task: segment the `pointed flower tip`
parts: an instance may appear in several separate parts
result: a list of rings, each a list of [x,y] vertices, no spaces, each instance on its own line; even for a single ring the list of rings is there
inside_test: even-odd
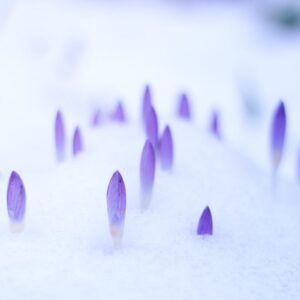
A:
[[[125,110],[123,105],[122,102],[118,102],[114,112],[112,113],[111,118],[113,120],[117,122],[122,122],[120,123],[126,122]]]
[[[124,223],[125,219],[126,207],[126,190],[124,181],[119,171],[116,171],[113,175],[109,183],[107,193],[107,207],[109,223],[112,238],[116,241],[120,240],[123,234]]]
[[[14,170],[11,174],[8,185],[7,194],[7,208],[9,217],[12,222],[20,222],[24,219],[26,207],[26,194],[24,185],[21,178],[18,173],[17,174]]]
[[[146,120],[148,112],[150,109],[152,105],[152,97],[150,87],[149,85],[146,85],[143,97],[142,111],[142,115],[145,126],[146,126]]]
[[[283,153],[286,133],[286,125],[287,121],[285,105],[281,100],[279,104],[274,113],[272,125],[271,142],[271,148],[273,165],[276,169],[279,165],[281,161]]]
[[[211,212],[209,207],[207,206],[204,210],[200,218],[197,229],[197,234],[200,235],[212,235],[213,233],[213,224]]]
[[[101,111],[99,109],[95,111],[92,116],[91,123],[92,127],[96,127],[100,125],[102,121],[101,115]]]
[[[167,125],[164,130],[161,138],[159,144],[159,152],[162,170],[171,170],[173,166],[174,155],[174,151],[173,140],[171,132],[170,127]]]
[[[58,161],[62,161],[64,159],[65,155],[65,131],[63,118],[62,114],[60,110],[58,110],[56,114],[55,121],[55,139],[56,153],[57,159]]]
[[[146,133],[147,137],[151,142],[155,149],[157,147],[158,141],[158,120],[156,112],[154,107],[152,106],[151,106],[147,113],[146,122]]]
[[[155,164],[156,160],[155,155],[155,151],[153,146],[150,140],[147,139],[145,143],[143,148],[142,153],[140,164],[140,180],[142,191],[146,193],[151,192],[153,187],[155,175]]]
[[[220,125],[219,114],[217,111],[213,111],[211,119],[210,130],[213,135],[219,139],[221,139],[220,129]]]
[[[76,127],[75,132],[74,130],[73,143],[73,155],[76,156],[81,152],[83,151],[83,146],[81,132],[79,127]]]
[[[186,93],[182,93],[179,98],[178,116],[184,119],[188,119],[187,120],[191,119],[191,110],[190,106],[189,99],[188,95]]]

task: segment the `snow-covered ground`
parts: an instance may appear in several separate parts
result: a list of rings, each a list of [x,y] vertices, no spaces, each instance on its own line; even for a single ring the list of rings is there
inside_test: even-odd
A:
[[[150,2],[42,1],[20,1],[8,5],[9,13],[0,25],[0,193],[0,267],[1,299],[290,299],[298,299],[300,294],[300,217],[300,187],[296,181],[296,157],[299,146],[299,101],[300,39],[299,32],[286,32],[264,22],[256,9],[248,5],[203,4],[175,5],[168,3]],[[141,101],[144,85],[148,82],[152,85],[155,105],[158,111],[161,131],[166,123],[171,124],[175,146],[175,166],[171,175],[157,169],[153,199],[150,210],[144,213],[139,211],[139,161],[145,138],[141,122]],[[112,174],[117,169],[123,174],[127,190],[127,210],[122,250],[114,251],[109,233],[106,206],[106,190]],[[271,116],[280,97],[287,105],[288,125],[287,145],[275,192],[272,186],[270,160],[269,137]],[[10,231],[6,208],[6,191],[11,170],[19,171],[27,191],[26,225],[23,232],[15,235]],[[58,108],[63,111],[68,132],[69,154],[65,163],[56,164],[53,133],[55,113]],[[193,123],[179,121],[175,115],[178,92],[183,90],[190,94],[193,107]],[[206,204],[211,207],[215,231],[212,237],[202,238],[196,235],[197,222]],[[117,99],[123,99],[129,121],[124,125],[114,124],[104,117],[114,108]],[[217,141],[207,131],[212,108],[217,108],[221,116],[222,142]],[[71,156],[71,138],[76,125],[81,125],[85,151],[77,159]],[[104,125],[96,129],[90,126],[91,114],[97,107],[103,112]],[[255,115],[246,111],[244,98],[252,95]]]

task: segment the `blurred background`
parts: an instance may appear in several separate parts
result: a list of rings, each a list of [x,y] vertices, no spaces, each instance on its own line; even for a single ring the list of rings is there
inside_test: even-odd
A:
[[[32,152],[42,151],[44,142],[52,143],[52,135],[47,131],[53,123],[55,112],[59,107],[67,112],[71,124],[79,121],[88,128],[91,112],[98,107],[105,112],[110,110],[118,99],[123,99],[131,122],[139,119],[142,95],[146,83],[151,85],[155,104],[162,118],[169,120],[174,116],[179,92],[186,91],[190,96],[195,117],[194,122],[200,131],[205,131],[210,121],[211,111],[215,109],[219,110],[223,141],[268,172],[270,168],[269,133],[272,113],[280,98],[286,103],[288,116],[288,136],[286,153],[281,172],[289,180],[296,180],[297,155],[300,144],[300,102],[300,0],[259,0],[255,1],[229,0],[218,1],[176,0],[130,1],[122,0],[77,0],[71,1],[40,0],[0,0],[0,134],[4,140],[0,150],[0,164],[5,165],[8,154],[18,156],[21,148],[24,153],[19,162]],[[37,165],[42,162],[37,159]]]

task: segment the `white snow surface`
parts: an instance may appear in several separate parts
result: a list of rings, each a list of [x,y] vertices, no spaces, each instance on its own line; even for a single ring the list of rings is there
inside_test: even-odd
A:
[[[0,299],[288,299],[300,298],[300,188],[295,179],[296,154],[299,141],[299,99],[300,41],[298,33],[287,33],[266,24],[253,6],[233,4],[200,4],[190,3],[186,6],[159,2],[142,2],[50,1],[15,1],[8,5],[0,29],[0,197]],[[160,123],[160,133],[166,124],[170,124],[175,143],[175,164],[172,173],[162,173],[158,163],[153,198],[149,211],[141,213],[139,209],[139,161],[145,138],[140,119],[142,91],[146,82],[151,84]],[[122,249],[115,250],[109,233],[106,206],[106,192],[109,180],[115,170],[121,171],[127,190],[127,209]],[[269,127],[272,114],[280,96],[286,101],[288,116],[288,136],[285,155],[274,189],[270,168],[269,149]],[[11,233],[6,208],[6,193],[8,178],[13,169],[23,178],[27,194],[26,226],[21,233]],[[58,107],[63,111],[68,135],[68,157],[64,163],[58,164],[55,159],[54,144],[54,117]],[[250,120],[243,111],[239,85],[242,81],[253,87],[253,93],[258,95],[260,112],[256,119]],[[184,122],[175,117],[176,95],[181,89],[190,92],[193,108],[193,122]],[[214,225],[214,236],[202,238],[195,234],[200,214],[208,204],[211,208]],[[223,140],[218,141],[207,132],[209,116],[213,107],[220,109]],[[119,96],[124,102],[129,121],[123,125],[114,124],[105,117],[113,108]],[[85,150],[78,158],[71,156],[71,138],[76,124],[81,125]],[[93,109],[100,107],[105,121],[99,128],[91,128],[90,120]]]

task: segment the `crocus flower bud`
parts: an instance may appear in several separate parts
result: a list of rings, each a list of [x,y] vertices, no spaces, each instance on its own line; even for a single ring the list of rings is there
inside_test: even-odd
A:
[[[73,155],[76,156],[81,152],[83,151],[83,146],[81,134],[79,127],[76,127],[73,138]]]
[[[125,110],[124,109],[122,102],[118,102],[117,106],[116,106],[115,110],[111,115],[111,119],[117,122],[126,122]]]
[[[217,111],[213,111],[211,119],[210,130],[213,135],[219,139],[221,138],[220,130],[219,115]]]
[[[145,144],[143,148],[140,164],[140,173],[141,195],[141,209],[144,210],[148,208],[152,197],[152,193],[155,175],[155,151],[153,146],[150,140],[146,140]]]
[[[271,151],[273,167],[275,171],[276,171],[282,159],[282,158],[284,147],[286,131],[286,112],[285,107],[283,102],[281,101],[275,111],[273,118],[271,136]]]
[[[183,119],[190,120],[191,118],[191,113],[190,102],[188,97],[187,94],[183,93],[182,93],[179,98],[178,112],[178,116]]]
[[[57,160],[59,161],[63,161],[65,157],[65,131],[62,113],[59,110],[56,115],[55,122],[55,140],[56,152]]]
[[[11,174],[8,184],[7,195],[7,205],[8,215],[12,224],[21,224],[24,219],[25,215],[26,205],[26,194],[24,185],[21,178],[20,177],[14,170]],[[14,230],[17,229],[16,225],[14,229]]]
[[[146,133],[147,137],[151,142],[154,148],[156,148],[158,144],[158,121],[156,112],[153,106],[151,106],[151,107],[148,111],[146,119]]]
[[[146,126],[146,122],[148,111],[151,109],[152,105],[152,97],[150,87],[149,85],[146,85],[143,97],[142,113],[144,125]]]
[[[109,224],[111,235],[115,244],[115,246],[120,245],[123,234],[125,218],[126,208],[126,190],[124,182],[122,176],[117,170],[113,175],[109,183],[107,193],[107,208],[108,214]]]
[[[91,123],[92,127],[98,127],[101,123],[102,122],[101,113],[99,109],[95,111],[92,116]]]
[[[169,127],[170,126],[166,126],[164,130],[161,138],[159,144],[159,151],[161,166],[163,170],[171,170],[173,166],[174,151],[173,146],[173,141],[171,131]]]
[[[204,210],[200,218],[197,229],[197,234],[200,235],[212,235],[213,233],[213,224],[211,212],[209,207],[207,206]]]

